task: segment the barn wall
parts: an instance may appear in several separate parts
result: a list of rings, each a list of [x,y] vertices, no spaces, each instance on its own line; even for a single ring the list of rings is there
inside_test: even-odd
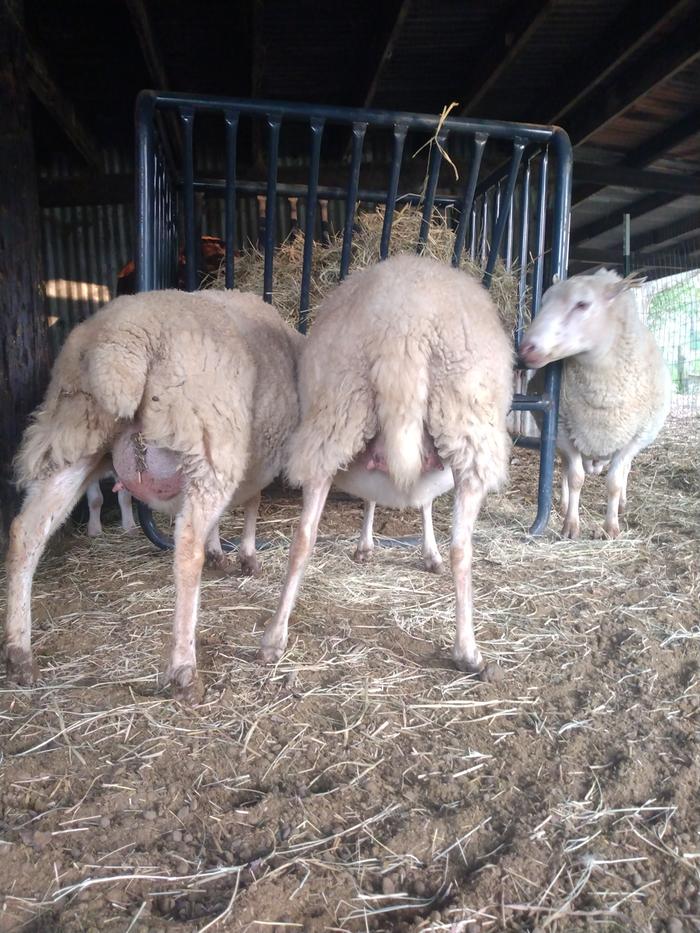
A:
[[[4,546],[7,531],[19,498],[12,482],[11,461],[30,412],[40,400],[48,377],[48,340],[40,290],[39,216],[33,142],[22,23],[23,4],[17,0],[0,0],[0,174],[4,182],[0,185],[0,547]]]

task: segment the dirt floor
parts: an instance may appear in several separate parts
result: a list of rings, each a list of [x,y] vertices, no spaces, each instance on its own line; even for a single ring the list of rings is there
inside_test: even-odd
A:
[[[297,501],[267,501],[259,532],[278,546],[264,553],[262,578],[205,576],[201,605],[198,654],[207,697],[197,709],[180,707],[159,686],[173,603],[170,556],[110,525],[101,539],[90,540],[79,527],[56,541],[37,573],[34,598],[35,646],[43,681],[33,690],[14,690],[0,678],[0,931],[316,931],[419,930],[700,931],[700,485],[698,478],[699,423],[687,421],[670,424],[660,442],[636,460],[630,480],[630,510],[618,541],[594,540],[604,507],[603,480],[590,478],[584,487],[583,536],[579,542],[561,541],[554,530],[537,543],[523,533],[533,515],[536,461],[530,452],[515,451],[511,488],[485,505],[475,539],[475,602],[477,635],[487,660],[497,660],[506,675],[500,684],[481,683],[454,670],[449,660],[453,610],[450,576],[424,573],[417,549],[378,549],[372,565],[358,566],[349,559],[361,518],[358,504],[337,501],[327,511],[318,548],[294,616],[289,650],[278,667],[264,668],[256,658],[261,629],[276,602]],[[377,511],[378,534],[417,532],[417,515]],[[447,558],[449,500],[437,509],[438,540]]]

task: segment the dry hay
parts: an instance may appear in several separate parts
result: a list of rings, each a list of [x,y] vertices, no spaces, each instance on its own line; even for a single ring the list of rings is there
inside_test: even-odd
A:
[[[379,549],[372,564],[358,567],[349,558],[360,524],[360,505],[340,501],[330,505],[293,621],[289,649],[279,666],[263,669],[256,656],[262,626],[276,602],[298,501],[267,500],[260,534],[284,546],[265,551],[261,579],[206,576],[202,594],[198,652],[208,695],[197,709],[180,708],[157,684],[168,642],[174,596],[170,557],[112,527],[101,540],[68,533],[41,564],[35,584],[35,647],[44,682],[33,690],[15,690],[0,679],[0,853],[1,929],[162,931],[427,930],[676,931],[696,929],[700,910],[700,755],[699,492],[697,460],[700,424],[669,424],[661,441],[636,460],[630,479],[630,509],[617,542],[592,540],[592,530],[603,521],[604,482],[589,478],[584,488],[583,540],[563,542],[553,530],[538,543],[521,534],[533,517],[536,457],[515,450],[512,487],[487,502],[476,530],[474,575],[477,636],[488,660],[498,660],[507,675],[501,684],[482,684],[452,669],[447,653],[453,633],[452,580],[420,571],[418,550]],[[377,532],[390,535],[418,530],[417,514],[377,511]],[[444,555],[449,524],[449,497],[436,510],[436,533]]]
[[[290,324],[296,325],[299,312],[304,236],[299,232],[293,239],[288,238],[276,249],[274,259],[273,303]],[[342,233],[331,233],[329,245],[314,244],[309,299],[309,321],[313,320],[316,309],[328,292],[338,283],[342,244]],[[351,269],[362,268],[377,262],[380,254],[380,245],[385,209],[380,207],[375,211],[358,211],[352,242]],[[518,301],[518,270],[514,267],[508,271],[499,257],[495,266],[490,290],[504,323],[511,331],[515,323]],[[415,253],[422,217],[422,209],[407,205],[394,212],[389,255],[406,252]],[[455,232],[449,225],[443,212],[434,209],[425,244],[424,254],[446,263],[451,261]],[[251,244],[235,262],[235,285],[242,290],[262,294],[264,254]],[[470,259],[467,251],[463,251],[460,267],[482,280],[484,265]],[[225,275],[223,267],[218,274],[206,279],[203,287],[225,288]]]

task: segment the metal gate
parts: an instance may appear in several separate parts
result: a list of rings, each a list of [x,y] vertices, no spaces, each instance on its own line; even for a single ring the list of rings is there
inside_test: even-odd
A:
[[[432,140],[423,192],[407,196],[423,206],[416,250],[423,249],[435,207],[451,203],[456,219],[451,263],[457,265],[465,249],[484,258],[483,284],[489,288],[498,258],[518,270],[517,347],[527,306],[536,315],[545,283],[567,276],[572,157],[567,133],[556,127],[383,111],[142,91],[136,104],[136,139],[137,157],[136,241],[137,289],[141,291],[177,286],[179,242],[184,246],[186,289],[197,288],[198,193],[222,197],[225,203],[225,287],[236,284],[235,254],[238,196],[263,195],[266,201],[263,296],[268,303],[274,300],[274,267],[278,225],[277,206],[279,195],[299,197],[306,203],[298,327],[306,332],[317,204],[319,199],[338,200],[345,205],[339,275],[342,279],[350,269],[353,229],[358,202],[380,203],[385,209],[378,260],[388,256],[397,199],[407,200],[400,187],[407,138],[418,146]],[[561,363],[547,366],[542,395],[514,395],[513,410],[543,412],[541,439],[522,438],[522,444],[540,448],[538,508],[530,533],[542,534],[550,516]],[[195,171],[195,122],[199,118],[221,122],[223,178],[199,177]],[[391,156],[384,187],[360,188],[363,147],[369,132],[383,133]],[[307,151],[305,184],[279,181],[280,134],[290,126]],[[447,143],[465,155],[466,179],[458,194],[447,198],[436,196]],[[246,139],[257,139],[264,148],[265,180],[239,177],[239,152],[244,122]],[[332,135],[336,151],[345,153],[346,176],[343,184],[325,184],[320,176],[323,136]],[[147,506],[139,503],[139,518],[147,536],[161,548],[173,543],[159,531]],[[489,158],[499,166],[486,173]]]

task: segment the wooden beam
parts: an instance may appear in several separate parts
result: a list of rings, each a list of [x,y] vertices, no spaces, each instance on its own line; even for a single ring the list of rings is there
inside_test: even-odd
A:
[[[379,43],[381,48],[378,60],[373,70],[362,105],[365,109],[371,107],[377,94],[383,70],[392,57],[394,50],[410,8],[411,0],[402,0],[399,5],[389,29],[384,30],[385,41]]]
[[[658,86],[695,61],[700,57],[700,30],[697,26],[697,15],[682,22],[657,45],[651,47],[617,78],[604,84],[569,113],[563,124],[569,135],[573,145],[579,145],[591,138],[615,118],[619,116]]]
[[[159,90],[169,90],[169,83],[162,57],[155,42],[151,25],[150,17],[143,0],[126,0],[126,5],[130,14],[134,30],[138,39],[149,74],[155,88]]]
[[[0,552],[20,497],[12,478],[12,460],[30,413],[41,399],[50,373],[49,343],[41,286],[40,230],[30,104],[27,76],[26,39],[23,27],[23,3],[19,0],[0,0],[0,176],[9,182],[0,186],[0,279],[2,286],[2,312],[0,316]]]
[[[611,255],[611,251],[605,250],[586,249],[581,247],[571,250],[569,258],[570,263],[579,263],[587,265],[616,266],[622,265],[622,255],[615,256]]]
[[[695,0],[681,0],[667,4],[664,11],[661,4],[645,3],[632,0],[605,31],[601,50],[593,49],[590,57],[582,56],[574,68],[569,67],[552,86],[551,94],[542,102],[535,100],[531,101],[528,119],[540,123],[559,123],[563,117],[606,81],[641,49],[670,24],[696,6]]]
[[[10,0],[6,0],[6,18],[13,28],[21,33],[25,49],[26,71],[26,79],[32,92],[56,121],[71,142],[87,163],[95,167],[101,167],[100,147],[96,138],[82,122],[71,103],[57,85],[42,54],[33,46],[26,33],[23,25],[14,13],[15,5]]]
[[[690,217],[686,217],[662,227],[633,236],[631,240],[631,250],[635,251],[668,248],[687,239],[700,236],[700,211]]]
[[[700,195],[700,176],[675,173],[647,171],[639,169],[628,168],[621,164],[603,165],[590,163],[574,162],[574,184],[581,182],[593,182],[601,187],[616,187],[672,193],[678,195]]]
[[[654,193],[627,205],[622,205],[614,210],[572,231],[571,242],[575,244],[588,241],[613,229],[622,226],[624,213],[629,213],[632,219],[638,217],[664,206],[678,196],[661,193]]]
[[[511,14],[506,21],[485,44],[485,50],[470,69],[468,83],[462,95],[461,116],[476,116],[479,104],[506,70],[518,56],[531,37],[544,22],[551,9],[555,4],[555,0],[522,0],[515,4]]]
[[[694,136],[700,134],[700,109],[697,109],[659,132],[627,154],[617,165],[621,167],[642,168],[653,163],[675,148]],[[601,191],[607,185],[600,183],[581,185],[573,192],[572,205],[574,206]]]

